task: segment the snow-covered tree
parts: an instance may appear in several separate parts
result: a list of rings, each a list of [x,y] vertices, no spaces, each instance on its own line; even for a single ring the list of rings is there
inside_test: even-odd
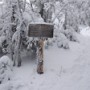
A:
[[[13,61],[15,66],[16,63],[19,67],[21,64],[21,59],[20,55],[22,50],[26,48],[26,50],[30,51],[31,49],[35,49],[32,51],[36,51],[37,45],[36,46],[37,40],[34,38],[32,38],[28,37],[28,31],[27,29],[29,24],[33,22],[33,23],[36,22],[43,23],[41,22],[52,23],[54,24],[54,35],[53,39],[50,39],[46,40],[46,48],[53,45],[53,43],[56,43],[59,48],[63,48],[68,49],[69,47],[68,41],[78,41],[75,35],[76,32],[79,32],[79,25],[90,25],[90,19],[89,21],[90,16],[88,12],[90,11],[90,1],[88,0],[67,0],[28,0],[28,3],[27,0],[2,0],[4,1],[1,7],[0,8],[2,8],[2,13],[0,16],[0,52],[5,54],[7,53],[11,54],[11,58]]]

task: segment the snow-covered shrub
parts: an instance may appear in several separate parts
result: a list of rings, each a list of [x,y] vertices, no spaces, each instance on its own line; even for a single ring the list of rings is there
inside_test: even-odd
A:
[[[60,48],[69,49],[69,46],[68,41],[64,34],[62,33],[60,33],[57,41],[57,46]]]
[[[58,38],[54,36],[53,39],[54,44],[55,43],[57,39]]]
[[[67,38],[68,39],[71,41],[76,41],[74,42],[78,41],[76,37],[75,32],[73,28],[69,28],[67,29],[62,31],[62,32]]]
[[[4,56],[0,58],[0,84],[5,82],[11,79],[12,69],[12,65],[11,61],[8,56]]]
[[[75,31],[75,32],[80,33],[80,28],[77,26],[73,26],[73,27]]]
[[[48,39],[47,42],[48,45],[52,46],[53,44],[53,43],[52,39]]]
[[[53,45],[53,39],[49,39],[45,41],[45,48],[48,49],[48,47]]]

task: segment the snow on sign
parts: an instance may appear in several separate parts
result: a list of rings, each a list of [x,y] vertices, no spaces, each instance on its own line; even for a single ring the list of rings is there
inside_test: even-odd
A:
[[[36,23],[32,24],[29,25],[28,36],[33,37],[43,37],[52,38],[53,36],[53,32],[54,28],[53,24],[47,24],[49,23],[45,24],[47,23],[39,24],[34,24]]]

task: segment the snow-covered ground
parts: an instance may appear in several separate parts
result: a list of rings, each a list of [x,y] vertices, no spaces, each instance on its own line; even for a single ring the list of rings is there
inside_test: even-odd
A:
[[[70,42],[70,49],[68,50],[61,49],[56,47],[56,45],[54,45],[47,50],[44,51],[44,74],[42,75],[38,75],[36,72],[36,64],[37,64],[35,60],[32,60],[28,55],[28,58],[27,59],[23,57],[23,60],[22,67],[18,68],[14,68],[13,79],[10,81],[6,83],[0,85],[0,90],[90,90],[90,31],[87,32],[86,28],[85,28],[81,31],[81,35],[77,35],[79,42],[75,43],[76,42]],[[87,29],[89,30],[89,28]]]
[[[82,35],[84,35],[84,36],[90,36],[90,30],[89,29],[90,29],[90,27],[88,27],[86,28],[86,27],[80,28],[83,29],[81,32]],[[84,29],[83,28],[84,28]]]

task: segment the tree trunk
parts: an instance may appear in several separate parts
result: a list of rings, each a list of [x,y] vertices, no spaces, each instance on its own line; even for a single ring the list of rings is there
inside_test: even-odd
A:
[[[14,52],[12,44],[12,37],[16,30],[16,25],[14,24],[12,24],[11,29],[10,35],[11,33],[10,38],[11,45],[10,43],[10,50],[12,62],[14,60],[13,56]],[[15,13],[16,5],[15,5],[13,6],[12,7],[12,12],[11,23],[15,23],[15,15],[14,17]]]
[[[63,25],[65,31],[67,28],[67,11],[65,9],[65,21]]]

